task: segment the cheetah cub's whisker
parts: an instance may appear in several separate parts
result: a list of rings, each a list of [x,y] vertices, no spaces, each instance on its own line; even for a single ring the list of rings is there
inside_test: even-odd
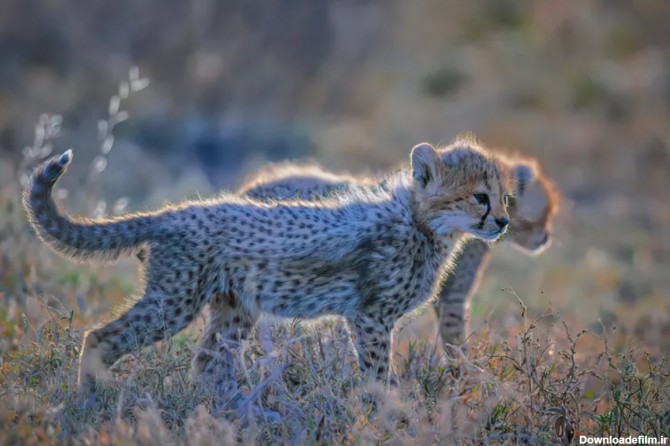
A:
[[[24,193],[24,206],[39,237],[56,252],[77,260],[115,260],[123,254],[141,251],[146,255],[143,296],[124,314],[111,323],[89,331],[85,337],[79,365],[79,396],[94,394],[96,378],[125,353],[173,335],[191,322],[205,305],[210,303],[205,344],[193,362],[194,379],[218,392],[224,390],[228,346],[220,344],[219,328],[239,340],[249,333],[262,311],[285,317],[312,318],[328,315],[343,315],[354,334],[360,366],[378,380],[389,379],[389,348],[395,320],[430,299],[450,266],[446,260],[469,236],[493,241],[506,232],[509,219],[504,203],[510,191],[510,170],[495,157],[472,143],[439,150],[424,142],[411,149],[411,167],[402,169],[375,186],[352,188],[328,198],[310,201],[265,202],[228,193],[208,200],[186,202],[151,212],[103,219],[90,219],[69,216],[52,201],[52,188],[73,158],[70,150],[36,168]]]

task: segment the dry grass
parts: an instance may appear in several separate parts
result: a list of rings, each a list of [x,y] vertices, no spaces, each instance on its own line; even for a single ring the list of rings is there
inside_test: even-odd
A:
[[[202,321],[170,340],[127,356],[113,367],[110,380],[103,385],[95,409],[85,409],[77,405],[75,390],[77,359],[83,329],[96,323],[111,303],[118,305],[132,296],[134,259],[113,268],[81,266],[58,260],[36,241],[19,206],[17,186],[9,185],[1,193],[0,266],[3,306],[0,312],[1,361],[0,444],[232,444],[291,444],[555,444],[568,441],[575,435],[670,435],[667,422],[670,399],[666,364],[657,350],[632,347],[604,325],[575,332],[568,327],[580,324],[551,311],[533,311],[509,289],[501,291],[512,305],[505,311],[508,321],[492,320],[481,325],[465,352],[454,346],[447,356],[424,336],[400,335],[394,350],[401,381],[400,389],[389,394],[373,384],[361,381],[354,365],[349,341],[336,320],[308,323],[261,323],[258,340],[244,345],[239,357],[238,380],[242,398],[236,406],[213,409],[211,398],[195,389],[189,377],[191,350]],[[422,314],[405,331],[426,330],[430,314]]]
[[[82,40],[81,27],[62,23],[107,23],[106,4],[74,9],[66,1],[47,7],[37,0],[28,27],[19,19],[26,11],[8,6],[2,28],[18,44],[10,47],[16,66],[0,73],[5,85],[0,91],[0,256],[0,444],[232,444],[566,444],[571,435],[670,435],[670,388],[666,358],[670,349],[670,202],[668,198],[670,161],[670,101],[667,26],[670,10],[666,2],[564,2],[483,0],[479,2],[389,2],[389,11],[350,11],[351,29],[367,30],[360,17],[371,19],[369,48],[347,54],[347,39],[320,71],[297,83],[292,61],[268,52],[253,65],[242,55],[256,51],[254,28],[249,26],[233,40],[207,13],[174,4],[156,7],[162,14],[140,15],[131,0],[117,4],[113,21],[118,48],[103,25]],[[128,117],[125,107],[139,120],[168,109],[179,123],[195,110],[212,109],[216,119],[244,110],[279,110],[311,130],[317,160],[332,169],[388,169],[404,159],[411,145],[423,140],[445,144],[460,132],[474,130],[487,146],[503,145],[537,158],[564,194],[564,206],[557,223],[554,246],[543,256],[532,259],[500,246],[472,306],[475,331],[465,352],[455,348],[449,357],[434,345],[434,322],[429,311],[417,316],[399,335],[394,350],[402,381],[398,391],[389,395],[360,379],[352,365],[352,350],[337,321],[264,326],[259,341],[245,345],[237,365],[242,405],[215,409],[210,398],[194,389],[189,376],[191,350],[202,321],[171,339],[117,362],[94,410],[83,410],[75,404],[74,387],[81,334],[136,294],[135,259],[109,267],[78,265],[58,259],[41,245],[27,225],[19,201],[19,183],[26,168],[57,146],[59,152],[72,144],[79,155],[58,192],[67,208],[91,215],[144,209],[166,200],[210,193],[190,152],[177,152],[178,138],[163,157],[152,158],[122,137],[133,129],[114,126]],[[134,72],[107,107],[98,107],[126,70],[130,58],[118,49],[138,39],[149,45],[138,62],[157,82],[126,104],[126,96],[145,82]],[[35,142],[23,153],[17,147],[43,110],[62,111],[65,118],[41,117]],[[214,70],[211,79],[198,77],[199,69]],[[259,98],[260,85],[268,85],[270,96]],[[197,62],[174,70],[175,60]],[[34,30],[47,36],[32,40]],[[285,35],[284,22],[274,32]]]

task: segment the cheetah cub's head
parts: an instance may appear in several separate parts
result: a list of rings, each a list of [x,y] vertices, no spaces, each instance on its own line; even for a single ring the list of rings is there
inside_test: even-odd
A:
[[[551,242],[553,220],[559,208],[559,195],[555,186],[552,181],[542,175],[536,163],[531,160],[518,160],[512,162],[511,166],[515,181],[515,196],[509,202],[508,210],[511,218],[511,222],[507,237],[511,239],[517,247],[535,254],[541,252],[549,246]]]
[[[416,222],[424,225],[437,235],[445,235],[455,232],[467,233],[486,240],[495,240],[506,232],[510,220],[505,206],[511,193],[511,174],[509,168],[497,159],[470,141],[459,141],[443,149],[436,149],[428,143],[421,143],[413,148],[411,155],[414,206]]]

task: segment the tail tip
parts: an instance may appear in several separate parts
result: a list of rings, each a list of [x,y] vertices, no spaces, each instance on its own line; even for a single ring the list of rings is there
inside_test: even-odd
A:
[[[73,153],[72,149],[69,149],[63,153],[59,158],[57,162],[60,167],[64,167],[70,163],[73,157]]]

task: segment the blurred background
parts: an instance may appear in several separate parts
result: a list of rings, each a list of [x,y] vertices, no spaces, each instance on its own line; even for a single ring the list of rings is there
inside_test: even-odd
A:
[[[637,344],[657,355],[670,349],[670,274],[670,3],[661,1],[587,0],[579,2],[520,1],[278,0],[271,2],[192,0],[119,0],[115,1],[23,0],[4,4],[0,16],[0,187],[19,182],[27,168],[49,152],[74,147],[76,158],[58,193],[67,209],[99,214],[145,209],[165,202],[236,187],[245,176],[264,163],[286,159],[313,160],[332,170],[381,172],[407,160],[410,147],[421,141],[447,144],[461,132],[473,131],[486,146],[537,157],[546,173],[557,181],[564,198],[552,249],[533,259],[501,245],[473,308],[475,324],[493,338],[505,338],[518,331],[519,305],[513,290],[535,314],[555,310],[571,329],[606,330],[619,348]]]

